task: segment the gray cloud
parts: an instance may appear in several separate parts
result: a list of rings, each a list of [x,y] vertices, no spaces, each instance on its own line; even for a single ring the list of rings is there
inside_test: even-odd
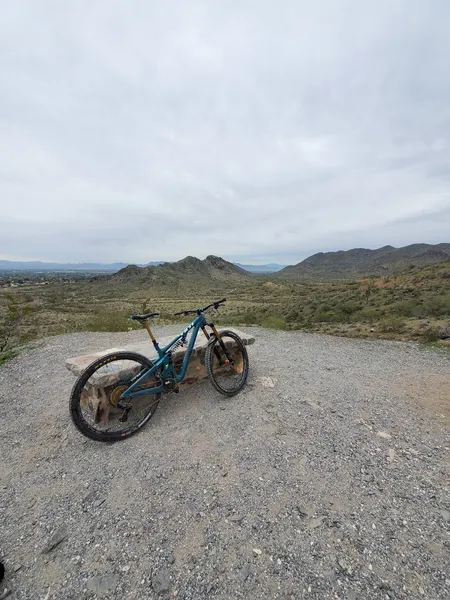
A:
[[[213,253],[240,260],[296,262],[313,251],[390,244],[449,241],[450,209],[450,7],[447,0],[403,0],[359,3],[355,0],[214,2],[83,1],[64,3],[6,0],[0,25],[0,258],[27,258],[65,260],[143,261]]]

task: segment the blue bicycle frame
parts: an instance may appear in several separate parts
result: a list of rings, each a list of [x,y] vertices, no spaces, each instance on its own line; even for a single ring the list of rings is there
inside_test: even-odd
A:
[[[153,344],[158,354],[159,358],[155,360],[154,365],[143,373],[124,391],[120,397],[122,399],[129,399],[150,394],[155,394],[167,391],[166,390],[164,383],[158,386],[144,389],[137,389],[156,371],[161,370],[161,376],[163,381],[173,377],[177,383],[181,383],[185,376],[193,349],[199,330],[209,324],[201,313],[177,336],[165,347],[161,348],[153,337]],[[193,333],[189,341],[188,347],[179,372],[177,372],[173,364],[172,357],[172,352],[174,348],[178,346],[181,339],[185,341],[188,333],[193,329]]]

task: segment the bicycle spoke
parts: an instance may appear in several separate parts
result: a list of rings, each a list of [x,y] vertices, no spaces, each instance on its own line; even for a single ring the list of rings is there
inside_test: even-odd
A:
[[[122,394],[146,371],[150,368],[151,363],[145,358],[133,353],[118,353],[109,360],[100,360],[90,366],[80,378],[78,388],[75,386],[72,396],[72,415],[76,425],[85,434],[96,439],[119,439],[124,435],[129,435],[141,427],[153,414],[160,399],[160,394],[149,393],[133,398],[121,399]],[[133,391],[137,391],[157,387],[160,383],[157,377],[153,374],[148,377]]]

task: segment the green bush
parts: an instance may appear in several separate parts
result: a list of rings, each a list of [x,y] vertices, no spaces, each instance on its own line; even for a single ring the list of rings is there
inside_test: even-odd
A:
[[[439,329],[436,327],[429,327],[423,331],[421,337],[424,342],[436,342],[440,339],[439,336]]]
[[[356,312],[360,310],[362,307],[360,304],[352,302],[347,302],[349,303],[342,304],[340,307],[341,311],[346,315],[351,315]]]
[[[443,295],[433,298],[429,299],[429,301],[424,303],[424,312],[430,316],[440,317],[450,315],[450,295]]]
[[[287,329],[287,325],[285,321],[282,318],[274,316],[269,316],[271,317],[266,317],[262,322],[262,326],[266,328],[285,330]]]
[[[419,300],[410,299],[394,303],[391,307],[392,312],[396,313],[398,315],[406,317],[419,317],[423,316],[424,312],[423,306]]]
[[[376,308],[366,307],[359,312],[358,317],[359,321],[367,321],[371,323],[379,319],[383,316],[385,311]]]
[[[312,316],[312,322],[317,323],[325,322],[328,323],[337,322],[344,323],[349,321],[348,316],[341,311],[329,311],[325,312],[319,311]]]
[[[241,322],[245,324],[254,324],[259,323],[259,318],[254,311],[250,310],[246,310],[243,314],[240,318],[241,318]]]
[[[10,291],[6,289],[0,298],[0,352],[6,352],[12,349],[21,342],[21,329],[24,319],[31,309],[29,305],[22,305],[19,298]]]
[[[392,317],[392,318],[386,320],[381,323],[379,328],[382,333],[402,333],[405,328],[405,322],[401,319]]]

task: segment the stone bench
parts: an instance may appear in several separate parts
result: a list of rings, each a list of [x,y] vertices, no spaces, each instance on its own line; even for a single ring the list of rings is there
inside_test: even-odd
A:
[[[69,358],[65,361],[65,366],[73,375],[78,376],[93,362],[99,358],[108,354],[119,351],[127,351],[136,352],[152,360],[157,359],[158,355],[149,339],[138,343],[128,344],[118,347],[114,347],[80,356]],[[207,377],[204,361],[205,353],[208,341],[202,331],[199,331],[190,359],[186,375],[180,387],[189,385]],[[108,376],[108,380],[103,379],[95,381],[94,385],[99,388],[104,388],[113,384],[120,379],[132,374],[123,372],[120,368],[114,373],[110,373],[98,376],[103,378]],[[174,366],[179,369],[185,355],[187,348],[187,344],[183,347],[177,348],[173,354]],[[245,345],[250,345],[255,342],[255,338],[249,334],[230,327],[225,329],[233,331],[241,338]],[[159,346],[162,348],[170,343],[174,336],[169,336],[158,339]]]

